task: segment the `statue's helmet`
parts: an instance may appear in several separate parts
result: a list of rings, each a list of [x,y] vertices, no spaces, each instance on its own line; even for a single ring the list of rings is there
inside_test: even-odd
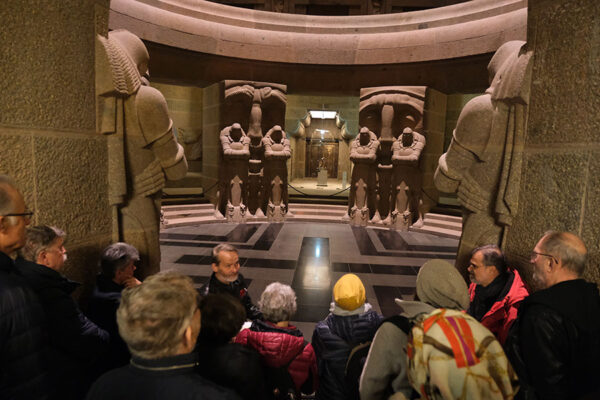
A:
[[[110,31],[108,35],[110,40],[114,40],[127,54],[131,61],[135,64],[140,75],[140,77],[147,77],[148,75],[149,54],[144,44],[141,39],[129,31],[122,29]]]
[[[490,61],[487,68],[488,70],[489,83],[491,85],[497,73],[501,68],[504,63],[508,60],[509,56],[520,49],[525,43],[524,41],[510,41],[505,43],[499,47]]]

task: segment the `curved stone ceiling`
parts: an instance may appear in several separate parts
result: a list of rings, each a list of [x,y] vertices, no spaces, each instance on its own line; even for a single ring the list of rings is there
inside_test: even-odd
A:
[[[128,29],[145,40],[169,46],[202,53],[241,59],[286,63],[334,65],[364,65],[409,63],[465,57],[493,52],[506,40],[526,40],[527,0],[477,0],[429,10],[396,14],[337,17],[313,16],[265,12],[234,7],[198,0],[112,0],[109,21],[110,29]]]

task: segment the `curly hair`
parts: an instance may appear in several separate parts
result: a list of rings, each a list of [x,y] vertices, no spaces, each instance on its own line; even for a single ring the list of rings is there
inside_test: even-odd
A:
[[[296,300],[296,295],[293,289],[289,286],[278,282],[275,282],[268,285],[263,292],[258,303],[259,308],[266,320],[276,323],[283,321],[289,321],[295,313],[297,309]]]

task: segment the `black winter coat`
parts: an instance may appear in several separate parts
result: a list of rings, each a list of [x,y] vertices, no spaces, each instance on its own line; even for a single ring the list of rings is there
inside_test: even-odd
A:
[[[119,334],[116,318],[116,312],[120,304],[122,290],[124,286],[119,285],[103,274],[97,276],[96,285],[92,295],[89,300],[86,314],[91,321],[101,328],[107,331],[110,336],[110,342],[108,350],[102,357],[98,367],[100,372],[99,375],[112,369],[129,364],[130,354],[127,346]]]
[[[517,320],[511,329],[506,344],[506,353],[520,379],[521,387],[516,399],[578,399],[584,396],[592,396],[587,398],[600,398],[600,369],[598,365],[600,358],[600,297],[597,286],[580,279],[561,282],[551,287],[534,293],[524,300],[520,308]]]
[[[200,363],[198,369],[199,373],[204,377],[219,385],[233,389],[245,400],[257,400],[266,399],[265,378],[259,355],[253,348],[248,347],[235,343],[216,344],[204,343],[199,343],[197,350],[198,351]]]
[[[169,400],[173,399],[182,400],[235,400],[240,399],[233,391],[221,387],[200,376],[195,370],[198,364],[198,360],[196,352],[172,357],[150,360],[133,357],[130,365],[113,370],[105,374],[94,383],[87,396],[87,400]]]
[[[33,292],[20,277],[16,275],[13,260],[0,251],[0,399],[47,399],[51,391],[49,386],[46,331],[45,320],[42,308]]]
[[[26,260],[22,258],[17,258],[16,263],[18,272],[34,291],[42,305],[47,320],[52,360],[53,380],[59,384],[59,397],[66,398],[81,398],[90,386],[92,377],[92,368],[99,358],[106,350],[109,339],[109,334],[90,321],[79,309],[71,294],[79,284],[69,280],[57,272],[47,267]]]
[[[345,382],[345,366],[351,351],[355,345],[372,340],[384,317],[371,310],[361,314],[344,316],[329,314],[327,318],[316,325],[312,339],[312,343],[317,357],[319,376],[319,386],[317,392],[317,399],[330,400],[344,400],[348,398],[347,388]]]
[[[238,274],[238,279],[228,284],[222,283],[216,278],[213,272],[209,280],[209,281],[198,290],[200,296],[207,296],[208,294],[223,293],[229,294],[240,300],[246,311],[246,317],[251,320],[262,319],[262,314],[255,305],[253,305],[250,297],[242,274]]]

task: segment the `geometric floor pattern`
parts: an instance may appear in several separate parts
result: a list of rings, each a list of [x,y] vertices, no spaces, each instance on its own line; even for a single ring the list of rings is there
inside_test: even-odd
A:
[[[266,286],[272,282],[277,281],[290,285],[296,291],[298,310],[292,322],[304,331],[306,338],[310,339],[315,322],[322,320],[328,314],[333,284],[345,273],[350,272],[357,274],[365,285],[368,302],[386,317],[398,313],[394,298],[413,299],[416,276],[421,265],[429,259],[439,258],[454,262],[458,245],[458,240],[414,232],[400,232],[387,229],[358,227],[340,223],[285,222],[287,223],[206,224],[165,229],[161,231],[160,238],[162,258],[160,270],[174,270],[191,276],[197,286],[202,285],[211,274],[210,257],[212,248],[219,243],[228,242],[238,248],[242,273],[247,280],[249,293],[255,303]]]

